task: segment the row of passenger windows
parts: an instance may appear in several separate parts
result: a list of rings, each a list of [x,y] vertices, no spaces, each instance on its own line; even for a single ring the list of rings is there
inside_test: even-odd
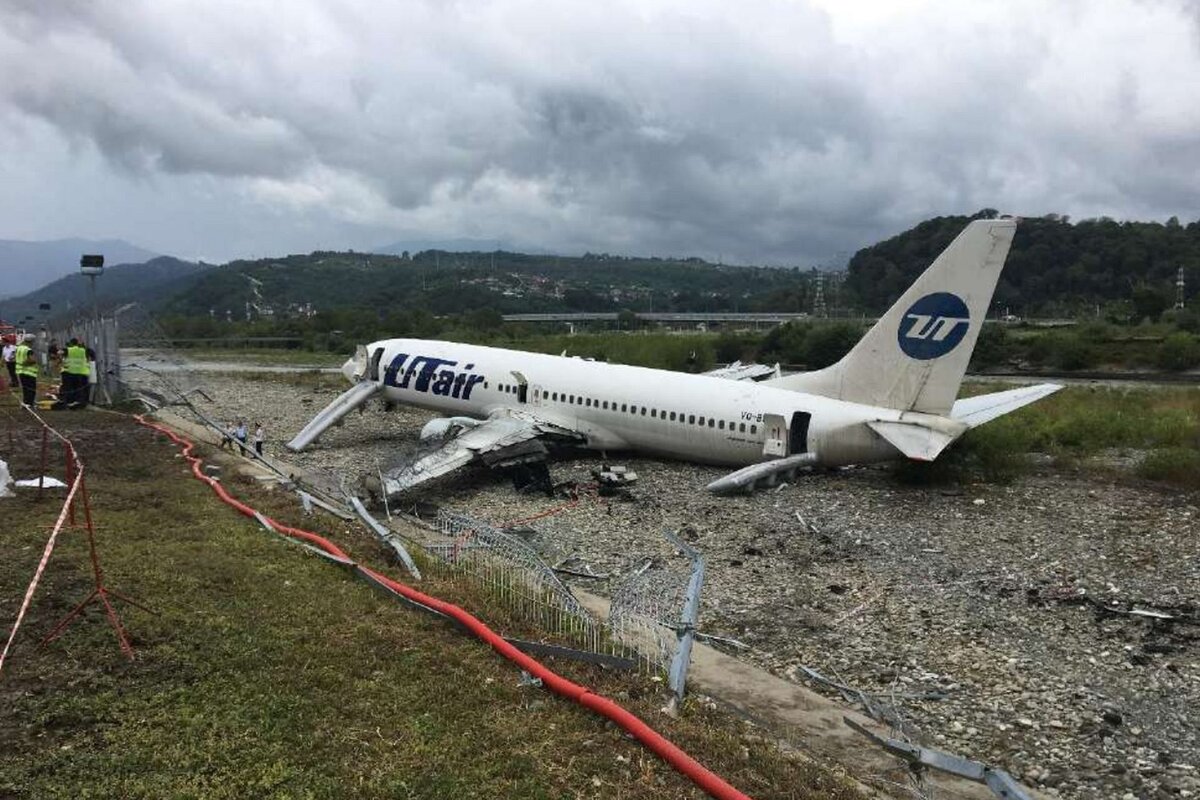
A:
[[[598,400],[588,397],[551,391],[546,391],[542,394],[550,401],[598,408],[615,412],[631,414],[721,430],[737,431],[743,433],[747,432],[747,424],[743,422],[737,423],[730,421],[680,412],[651,408],[605,400]],[[750,424],[748,433],[757,434],[757,425]]]
[[[679,412],[645,407],[605,400],[595,400],[589,397],[552,391],[544,391],[543,396],[551,401],[597,408],[622,413],[626,413],[698,426],[747,433],[747,423],[729,421]],[[518,386],[511,384],[497,384],[498,391],[513,394],[518,393]],[[757,434],[757,424],[749,424],[749,434]]]

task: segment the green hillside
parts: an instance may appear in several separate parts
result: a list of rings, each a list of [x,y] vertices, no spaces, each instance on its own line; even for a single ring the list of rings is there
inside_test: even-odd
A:
[[[1174,217],[1165,224],[1150,222],[1118,222],[1105,218],[1070,223],[1066,217],[1051,215],[1021,221],[994,299],[993,309],[1002,313],[1006,307],[1015,315],[1070,317],[1083,314],[1094,316],[1097,304],[1115,320],[1152,318],[1174,305],[1176,273],[1181,266],[1191,284],[1188,294],[1194,301],[1200,294],[1200,221],[1183,225]],[[845,289],[870,313],[885,310],[971,219],[994,216],[996,211],[986,209],[970,217],[953,216],[930,219],[904,233],[859,251],[849,263]]]
[[[131,302],[138,302],[153,306],[168,298],[188,291],[210,266],[163,256],[139,264],[119,264],[106,269],[96,282],[97,305],[106,310]],[[52,282],[26,295],[0,301],[0,317],[21,322],[28,315],[40,322],[44,317],[62,319],[90,311],[90,287],[88,278],[76,272]],[[40,304],[50,304],[49,312],[39,310]]]
[[[485,309],[499,313],[595,311],[811,311],[815,270],[718,265],[698,259],[664,259],[588,254],[575,258],[505,252],[451,252],[431,250],[413,254],[390,255],[324,252],[255,261],[236,261],[212,270],[163,306],[165,314],[239,320],[250,318],[295,316],[304,309],[326,312],[371,306],[381,315],[417,312],[441,317]],[[1046,317],[1095,316],[1097,307],[1114,322],[1154,317],[1174,304],[1176,270],[1183,266],[1190,276],[1192,299],[1200,286],[1200,223],[1117,222],[1106,218],[1073,223],[1057,214],[1021,222],[996,294],[993,312]],[[855,254],[842,281],[838,276],[825,282],[826,305],[840,317],[883,312],[971,219],[996,215],[985,209],[972,216],[937,217]]]
[[[235,261],[211,271],[185,294],[177,296],[163,308],[166,313],[183,315],[206,314],[243,316],[247,302],[270,307],[276,315],[308,304],[320,310],[369,306],[392,311],[419,310],[439,316],[486,308],[505,313],[565,311],[668,310],[805,310],[810,304],[808,289],[812,274],[801,270],[714,265],[698,259],[672,260],[595,255],[563,257],[502,252],[495,253],[426,251],[410,256],[323,252],[257,261]]]

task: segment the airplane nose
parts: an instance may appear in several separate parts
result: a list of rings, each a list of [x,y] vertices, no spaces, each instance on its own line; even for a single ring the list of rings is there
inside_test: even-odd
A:
[[[341,370],[347,381],[353,383],[357,382],[356,367],[355,358],[350,358],[342,365]]]

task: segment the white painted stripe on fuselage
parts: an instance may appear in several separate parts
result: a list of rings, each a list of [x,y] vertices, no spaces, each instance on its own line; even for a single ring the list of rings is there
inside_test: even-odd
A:
[[[384,348],[378,369],[387,399],[443,413],[483,418],[499,408],[516,408],[586,435],[591,449],[630,449],[689,460],[738,466],[766,460],[763,450],[766,435],[764,414],[778,414],[788,420],[797,411],[811,414],[807,448],[826,466],[894,459],[897,451],[864,425],[867,421],[901,419],[899,411],[866,406],[741,381],[491,347],[418,339],[390,339],[369,344],[368,353]],[[431,358],[444,361],[419,390],[421,366]],[[393,381],[385,381],[388,367],[403,355],[402,370]],[[527,381],[527,401],[519,402],[517,373]],[[706,420],[704,426],[684,421],[693,417]],[[572,396],[585,402],[569,402]]]

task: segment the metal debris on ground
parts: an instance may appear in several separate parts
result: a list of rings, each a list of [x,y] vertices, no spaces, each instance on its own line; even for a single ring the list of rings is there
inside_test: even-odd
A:
[[[664,536],[675,545],[691,562],[691,571],[685,592],[684,603],[677,632],[678,644],[669,670],[670,686],[675,692],[675,701],[682,701],[684,695],[687,673],[690,666],[691,653],[698,622],[700,595],[704,577],[705,563],[702,554],[669,531],[664,531]]]
[[[633,496],[629,489],[638,479],[637,473],[630,471],[626,466],[621,466],[604,464],[599,470],[592,470],[591,474],[596,482],[597,495],[601,497],[619,497],[625,500],[632,500]]]
[[[1027,598],[1031,603],[1040,602],[1051,602],[1070,605],[1088,605],[1101,614],[1130,617],[1138,617],[1150,620],[1154,623],[1177,623],[1200,626],[1200,617],[1194,613],[1195,607],[1192,603],[1176,606],[1165,606],[1144,602],[1115,599],[1101,599],[1094,596],[1081,586],[1032,587],[1026,591]]]
[[[696,637],[701,640],[717,645],[723,645],[732,647],[741,650],[751,650],[750,646],[734,638],[722,636],[696,631]]]
[[[860,704],[867,715],[879,722],[883,723],[894,729],[907,734],[910,730],[905,721],[895,708],[878,700],[878,696],[830,679],[810,667],[800,665],[800,669],[804,671],[811,679],[836,689],[841,693],[847,702]],[[943,699],[946,695],[932,694],[922,695],[919,699]]]
[[[843,717],[843,721],[852,729],[870,739],[894,755],[905,760],[915,772],[927,767],[958,776],[988,786],[996,796],[1008,800],[1032,800],[1032,796],[1007,772],[962,757],[888,737],[881,737],[848,717]]]
[[[605,580],[609,578],[609,573],[597,573],[577,555],[571,555],[559,561],[551,568],[556,572],[580,578],[596,580]]]

